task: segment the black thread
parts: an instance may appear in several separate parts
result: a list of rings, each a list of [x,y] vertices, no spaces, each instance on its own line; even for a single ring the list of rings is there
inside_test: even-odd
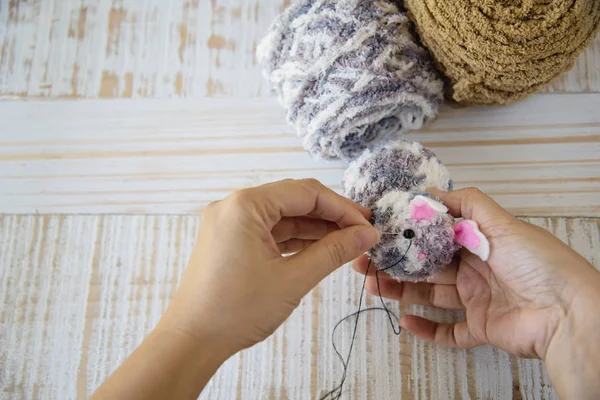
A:
[[[407,249],[403,256],[395,263],[390,266],[387,267],[382,269],[378,269],[378,273],[379,272],[385,271],[394,267],[401,263],[405,258],[412,245],[412,240],[411,240]]]
[[[403,256],[399,260],[392,265],[382,269],[378,269],[375,274],[377,284],[378,294],[382,307],[370,307],[361,310],[366,281],[372,261],[370,258],[368,263],[359,298],[359,302],[357,311],[346,316],[337,322],[332,331],[331,338],[332,347],[343,365],[343,373],[339,384],[333,389],[320,398],[319,400],[324,400],[329,398],[333,400],[340,399],[342,394],[343,386],[347,377],[347,371],[350,358],[354,345],[358,324],[359,317],[361,313],[369,311],[374,311],[378,310],[385,311],[387,315],[394,334],[398,336],[401,332],[401,326],[396,327],[393,322],[392,315],[396,320],[400,319],[394,313],[389,310],[381,295],[379,277],[379,273],[394,267],[402,262],[405,258],[412,245],[412,239],[407,249]],[[335,333],[340,324],[354,316],[356,316],[356,320],[354,326],[350,346],[346,360],[344,360],[335,343]]]

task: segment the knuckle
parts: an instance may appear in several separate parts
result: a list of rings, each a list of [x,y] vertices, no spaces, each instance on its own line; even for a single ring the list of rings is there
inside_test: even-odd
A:
[[[252,206],[254,195],[251,189],[242,189],[232,193],[224,202],[224,208],[227,215],[231,217],[238,217],[244,214],[247,210],[252,208]]]
[[[215,201],[206,205],[202,211],[202,221],[213,221],[217,220],[221,217],[222,213],[223,201]]]
[[[468,197],[475,198],[480,198],[486,195],[479,189],[474,187],[470,187],[465,189],[465,193]]]
[[[435,285],[430,285],[429,288],[427,296],[427,300],[430,305],[434,307],[435,307],[439,306],[437,305],[439,301],[439,297],[437,293]]]
[[[203,211],[204,214],[215,214],[219,206],[220,201],[213,201],[206,205]]]
[[[241,189],[234,192],[228,197],[227,201],[231,206],[236,207],[242,208],[250,202],[252,201],[253,194],[252,193],[252,189]]]
[[[469,219],[472,218],[473,211],[476,207],[480,207],[484,202],[486,195],[478,189],[473,187],[465,189],[465,195],[461,204],[461,214]]]
[[[319,188],[323,187],[322,183],[316,179],[314,178],[306,178],[301,181],[301,182],[306,185],[312,188]]]
[[[478,214],[486,214],[489,216],[496,215],[494,216],[511,217],[513,216],[501,207],[494,199],[484,192],[477,188],[467,188],[465,191],[465,195],[462,202],[463,214],[471,215],[476,208],[481,212]]]
[[[296,238],[299,237],[301,229],[299,220],[295,218],[293,218],[292,221],[291,236],[292,238]]]
[[[336,265],[340,265],[344,262],[346,251],[343,244],[338,242],[334,242],[329,244],[326,248],[331,262]]]
[[[443,308],[459,308],[456,299],[446,290],[437,290],[435,284],[431,290],[430,298],[430,302],[434,307]]]

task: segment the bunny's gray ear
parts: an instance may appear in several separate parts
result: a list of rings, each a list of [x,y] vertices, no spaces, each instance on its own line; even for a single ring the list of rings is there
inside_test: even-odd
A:
[[[480,230],[477,223],[471,220],[464,220],[455,224],[453,227],[455,234],[455,242],[464,247],[472,253],[480,257],[484,261],[488,260],[490,253],[490,245],[488,240]]]

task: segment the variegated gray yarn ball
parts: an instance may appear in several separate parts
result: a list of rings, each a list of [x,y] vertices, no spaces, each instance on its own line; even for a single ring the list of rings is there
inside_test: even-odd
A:
[[[351,163],[344,175],[343,187],[346,196],[373,211],[373,224],[381,233],[381,240],[369,253],[379,270],[384,270],[393,277],[399,280],[419,281],[424,280],[440,271],[445,266],[449,264],[458,248],[453,227],[454,219],[445,206],[427,193],[426,188],[436,187],[442,190],[451,190],[452,183],[447,169],[432,152],[416,142],[396,141],[377,146],[372,150],[366,150],[361,157]]]
[[[354,159],[366,148],[392,137],[398,138],[405,131],[418,129],[435,117],[443,97],[443,84],[427,51],[416,42],[411,30],[411,24],[406,15],[400,12],[393,2],[386,0],[299,0],[276,19],[270,30],[259,46],[257,54],[267,79],[287,112],[287,120],[296,130],[306,150],[317,159]]]

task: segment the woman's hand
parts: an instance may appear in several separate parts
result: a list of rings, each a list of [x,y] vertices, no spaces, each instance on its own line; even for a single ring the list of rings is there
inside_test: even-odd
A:
[[[194,336],[211,335],[221,338],[233,352],[249,347],[271,335],[285,320],[299,304],[301,299],[325,277],[342,265],[355,259],[379,241],[378,231],[369,224],[370,211],[333,192],[314,179],[296,181],[288,180],[236,192],[224,200],[210,205],[206,208],[195,248],[177,294],[163,321]],[[296,253],[291,256],[283,258],[282,253]]]
[[[94,399],[130,399],[197,398],[205,384],[224,361],[236,352],[265,339],[275,331],[299,304],[302,298],[326,276],[342,265],[356,258],[377,243],[380,234],[369,223],[370,211],[337,194],[316,181],[310,180],[288,180],[236,192],[224,200],[211,204],[205,209],[197,242],[175,298],[156,328],[94,395]],[[284,258],[283,253],[296,253]]]
[[[580,341],[583,346],[594,334],[597,339],[600,322],[597,311],[600,287],[600,275],[591,264],[546,230],[516,219],[486,195],[472,188],[448,193],[434,192],[448,207],[454,216],[476,221],[491,244],[491,254],[488,262],[484,262],[476,256],[466,251],[460,253],[461,258],[425,283],[398,282],[383,273],[379,274],[382,296],[408,303],[466,311],[466,321],[453,324],[439,323],[415,316],[405,316],[399,321],[403,328],[421,338],[442,345],[465,349],[487,344],[493,345],[517,356],[552,359],[554,354],[564,353],[575,337],[583,336],[588,322],[595,321],[595,333],[588,332],[588,340]],[[559,369],[567,364],[559,356],[555,366],[548,366],[555,385],[561,379]],[[366,289],[369,293],[378,294],[374,268],[370,268]],[[354,268],[364,274],[369,260],[364,256],[355,261]]]

